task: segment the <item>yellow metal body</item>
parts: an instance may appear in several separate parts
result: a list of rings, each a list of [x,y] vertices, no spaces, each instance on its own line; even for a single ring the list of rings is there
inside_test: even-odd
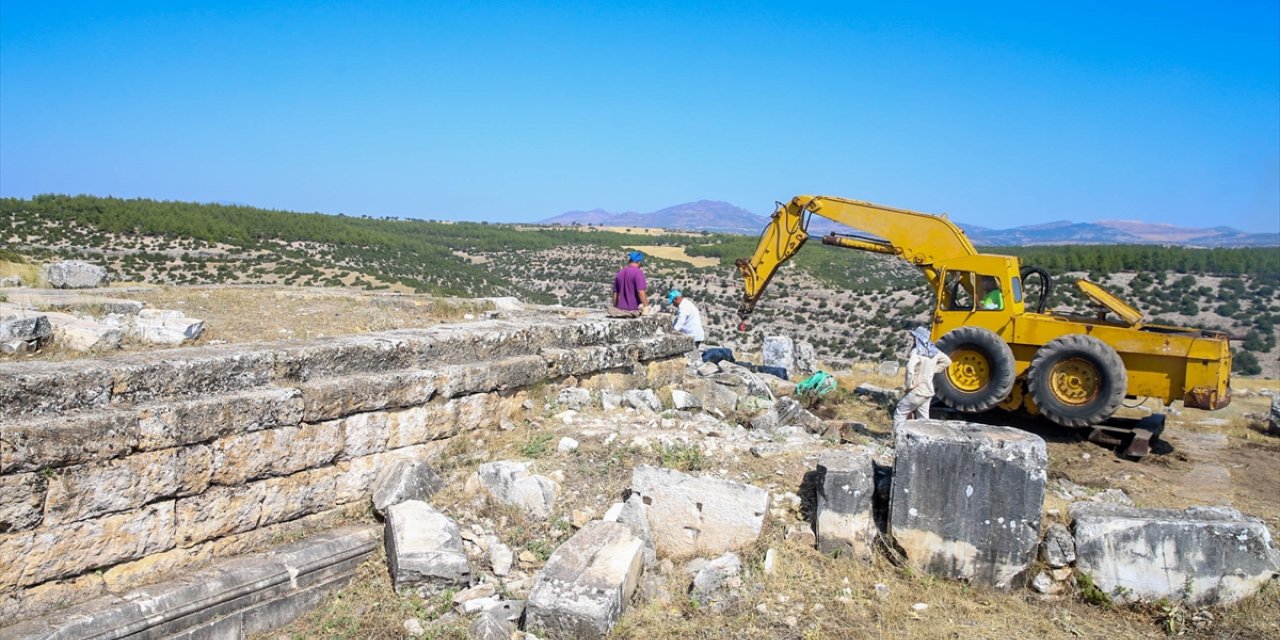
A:
[[[1017,257],[979,253],[956,224],[943,217],[828,196],[799,196],[776,209],[751,258],[736,261],[746,286],[740,316],[749,314],[779,266],[794,255],[808,239],[807,224],[809,215],[819,215],[876,237],[872,238],[824,237],[825,244],[898,256],[919,268],[934,291],[937,302],[931,327],[934,340],[961,326],[978,326],[996,333],[1012,348],[1019,380],[1000,406],[1037,412],[1024,388],[1026,371],[1040,346],[1067,334],[1088,334],[1111,346],[1120,356],[1128,373],[1126,397],[1155,397],[1167,404],[1182,399],[1186,406],[1213,410],[1229,404],[1231,355],[1226,335],[1221,332],[1143,324],[1139,312],[1092,282],[1080,281],[1081,290],[1095,300],[1103,311],[1091,318],[1027,311],[1021,287],[1021,266]],[[1055,394],[1067,401],[1087,397],[1096,383],[1084,368],[1073,368],[1067,364],[1054,382]],[[985,363],[981,355],[973,353],[956,358],[951,375],[957,386],[982,385]],[[1003,302],[998,308],[984,309],[977,303],[983,278],[995,278]],[[1117,315],[1115,320],[1105,319],[1105,310]]]

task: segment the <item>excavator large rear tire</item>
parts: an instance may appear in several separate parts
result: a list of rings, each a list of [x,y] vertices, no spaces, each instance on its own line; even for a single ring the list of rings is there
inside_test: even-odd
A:
[[[1099,424],[1110,418],[1120,407],[1127,389],[1127,373],[1123,361],[1114,349],[1097,338],[1081,334],[1070,334],[1054,339],[1041,347],[1031,361],[1027,372],[1028,390],[1041,414],[1058,425],[1078,428]]]
[[[992,331],[979,327],[959,327],[945,334],[937,343],[938,347],[952,359],[952,364],[945,370],[937,373],[934,380],[936,394],[949,406],[961,412],[978,413],[992,409],[1009,395],[1015,380],[1015,360],[1009,345]]]

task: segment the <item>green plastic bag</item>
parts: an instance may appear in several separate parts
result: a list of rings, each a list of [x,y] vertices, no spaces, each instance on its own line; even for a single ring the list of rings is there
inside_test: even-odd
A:
[[[805,398],[818,398],[837,388],[837,382],[835,378],[826,372],[818,371],[809,377],[796,384],[795,391],[796,395]]]

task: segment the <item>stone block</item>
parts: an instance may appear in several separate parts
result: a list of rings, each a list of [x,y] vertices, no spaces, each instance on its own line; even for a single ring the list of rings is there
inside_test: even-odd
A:
[[[898,376],[902,364],[895,360],[888,360],[886,361],[881,361],[878,365],[877,372],[880,376],[889,377]]]
[[[7,628],[14,620],[31,618],[69,607],[104,595],[103,577],[93,572],[73,578],[46,582],[32,587],[11,592],[0,596],[0,637],[8,638],[12,628]]]
[[[303,418],[309,422],[337,419],[357,413],[421,405],[427,403],[434,396],[439,376],[436,372],[427,370],[389,372],[346,376],[308,381],[299,385],[304,409]]]
[[[529,468],[532,463],[517,461],[497,461],[481,464],[477,471],[477,477],[480,484],[493,498],[500,502],[517,508],[530,517],[541,520],[549,518],[553,511],[560,487],[552,480],[543,476],[530,473]]]
[[[336,482],[340,471],[335,467],[324,467],[277,478],[271,478],[263,481],[263,498],[259,526],[292,520],[305,515],[316,513],[335,506]]]
[[[125,455],[140,447],[136,418],[133,414],[116,411],[95,411],[82,414],[73,414],[62,417],[39,417],[0,423],[0,473],[9,473],[57,468],[79,463],[104,460]]]
[[[1018,429],[951,421],[911,420],[895,433],[895,460],[890,499],[889,531],[913,567],[933,574],[1006,589],[1023,584],[1037,551],[1048,459],[1043,439]]]
[[[546,363],[548,377],[553,379],[571,376],[582,376],[602,371],[631,368],[635,365],[637,357],[635,346],[629,344],[621,344],[572,348],[550,348],[541,350],[540,355]]]
[[[788,336],[766,336],[763,341],[762,348],[762,362],[763,366],[779,367],[791,373],[795,370],[795,346],[793,340]]]
[[[1213,606],[1233,603],[1252,595],[1280,571],[1280,555],[1273,547],[1268,529],[1264,522],[1225,507],[1195,507],[1184,510],[1146,509],[1079,501],[1070,505],[1069,514],[1073,520],[1076,551],[1076,571],[1089,576],[1100,589],[1122,602],[1165,599],[1197,606]]]
[[[815,372],[817,368],[817,364],[816,351],[812,344],[806,341],[801,340],[795,342],[795,365],[794,374],[809,375]]]
[[[6,422],[23,416],[48,415],[75,409],[87,409],[108,405],[112,396],[112,373],[110,369],[94,362],[67,361],[63,362],[17,363],[0,363],[0,407],[4,407]]]
[[[42,279],[48,283],[50,287],[58,289],[82,289],[104,287],[111,282],[106,268],[92,263],[78,260],[66,260],[44,265],[41,269]]]
[[[591,393],[590,390],[579,387],[570,387],[561,390],[558,395],[556,404],[561,408],[579,410],[590,407],[592,403]]]
[[[346,458],[362,456],[385,451],[390,434],[390,412],[374,412],[355,415],[336,421],[344,435],[344,444],[342,457]]]
[[[50,479],[45,509],[45,525],[64,524],[105,514],[133,509],[160,498],[190,495],[204,491],[209,484],[211,469],[211,454],[208,446],[196,446],[141,453],[99,463],[89,463],[63,468]]]
[[[340,336],[282,347],[276,350],[274,376],[278,379],[303,382],[324,378],[342,377],[347,375],[415,369],[419,367],[414,349],[406,340],[392,332],[377,334]]]
[[[10,341],[14,340],[27,341],[36,341],[48,339],[53,335],[53,328],[48,316],[42,313],[26,312],[0,316],[0,341]]]
[[[701,606],[710,606],[716,611],[733,597],[733,591],[742,586],[742,564],[738,555],[732,552],[728,552],[707,562],[699,568],[694,577],[690,598]]]
[[[257,527],[261,518],[264,492],[264,482],[258,482],[247,485],[234,487],[211,487],[202,494],[178,500],[176,510],[176,533],[178,546],[188,547],[203,541],[230,534],[243,532]]]
[[[117,322],[105,321],[101,322],[64,313],[48,313],[49,318],[54,330],[54,340],[59,346],[73,351],[84,352],[96,351],[100,352],[113,351],[119,348],[125,333],[124,328]]]
[[[622,397],[620,393],[607,389],[601,389],[599,392],[601,407],[604,411],[612,411],[621,408],[622,402]]]
[[[652,389],[632,389],[624,392],[622,396],[622,405],[631,408],[644,412],[660,412],[662,409],[662,403]]]
[[[48,479],[41,473],[22,473],[18,474],[0,476],[0,534],[26,530],[33,528],[41,523]]]
[[[12,552],[18,553],[16,560],[22,567],[18,579],[19,586],[28,586],[56,579],[78,575],[95,569],[142,557],[172,548],[174,544],[174,501],[152,503],[135,511],[35,530],[17,549],[9,549],[5,541],[0,541],[0,557]]]
[[[327,464],[337,458],[344,448],[344,435],[337,422],[331,422],[267,429],[225,437],[214,441],[211,448],[213,461],[212,483],[223,485],[239,485],[247,481],[264,477],[285,475]]]
[[[444,589],[469,586],[472,574],[457,523],[422,501],[407,501],[390,507],[386,513],[386,530],[384,536],[387,557],[395,589],[402,593],[411,591],[427,596]]]
[[[695,477],[673,470],[642,465],[634,469],[630,489],[638,495],[645,506],[656,549],[659,555],[682,557],[696,555],[717,555],[752,542],[760,536],[769,507],[770,497],[768,491],[755,486],[709,477]]]
[[[207,441],[233,434],[252,432],[270,428],[299,425],[303,411],[300,394],[296,389],[269,388],[237,392],[205,398],[175,399],[143,407],[137,411],[139,446],[144,449],[155,449]]]
[[[774,431],[780,428],[789,427],[799,427],[810,433],[819,433],[823,431],[824,426],[821,420],[806,409],[797,401],[789,397],[784,397],[779,399],[763,413],[759,414],[750,421],[752,428],[764,431]]]
[[[690,410],[699,409],[703,406],[701,400],[695,395],[680,389],[675,389],[671,391],[673,407],[678,410]]]
[[[274,354],[268,350],[248,348],[242,345],[218,345],[216,346],[169,350],[114,357],[101,362],[109,362],[112,376],[111,399],[112,403],[142,402],[162,398],[200,396],[265,387],[271,382]]]
[[[878,386],[867,383],[862,383],[855,388],[854,394],[865,397],[877,404],[886,405],[897,403],[901,395],[898,391],[882,388]]]
[[[103,572],[101,578],[107,591],[120,596],[130,590],[146,584],[156,582],[157,578],[169,577],[180,571],[198,567],[208,562],[213,555],[213,546],[208,544],[189,548],[176,548],[146,556],[140,559],[115,565]]]
[[[1040,560],[1050,567],[1056,569],[1072,565],[1076,559],[1075,542],[1070,530],[1064,525],[1060,523],[1052,523],[1047,529],[1040,547]]]
[[[622,615],[638,583],[642,568],[642,543],[623,524],[597,521],[587,524],[553,553],[531,590],[526,606],[526,628],[539,630],[550,638],[604,638]]]
[[[143,343],[174,345],[197,339],[204,331],[204,321],[187,317],[182,311],[172,310],[142,309],[129,321],[128,336]]]
[[[873,502],[875,491],[875,476],[871,454],[867,452],[856,453],[840,451],[823,454],[818,461],[817,503],[815,513],[815,531],[819,548],[822,552],[847,554],[864,561],[873,559],[878,531],[873,513]]]
[[[448,365],[442,369],[442,381],[438,389],[443,397],[449,398],[470,394],[492,392],[524,387],[546,379],[547,373],[546,363],[540,356],[529,355],[460,365]]]
[[[424,460],[395,460],[381,472],[371,488],[373,505],[377,513],[385,515],[387,508],[405,501],[416,500],[425,502],[444,486],[444,479]]]

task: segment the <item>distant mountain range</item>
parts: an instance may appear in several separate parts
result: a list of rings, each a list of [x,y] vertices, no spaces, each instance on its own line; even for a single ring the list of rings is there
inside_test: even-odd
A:
[[[1056,244],[1163,244],[1198,247],[1280,246],[1280,233],[1248,233],[1229,227],[1196,228],[1134,221],[1105,220],[1089,223],[1063,221],[1001,229],[958,223],[975,245],[994,246],[1049,245]],[[760,233],[769,219],[723,201],[699,200],[647,213],[633,212],[614,213],[601,209],[568,212],[540,221],[541,224],[668,228],[686,230],[699,230],[752,235]],[[811,235],[824,235],[832,231],[853,231],[845,227],[815,215],[809,229]]]

